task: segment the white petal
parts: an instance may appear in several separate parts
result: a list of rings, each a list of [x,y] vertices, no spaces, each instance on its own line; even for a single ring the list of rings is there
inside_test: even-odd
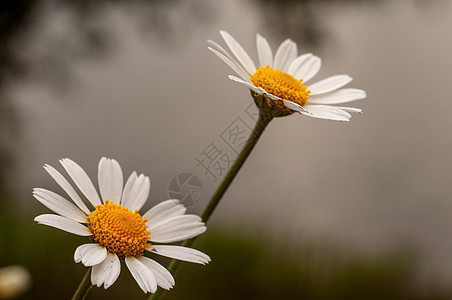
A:
[[[362,109],[349,107],[342,107],[336,106],[337,108],[341,108],[340,109],[348,112],[359,113],[361,114],[362,113]]]
[[[220,33],[233,54],[234,54],[237,59],[245,69],[247,72],[249,76],[250,76],[255,73],[256,69],[256,68],[253,62],[247,53],[242,47],[230,34],[225,31],[220,31]]]
[[[171,199],[162,202],[158,204],[153,207],[143,215],[143,219],[148,219],[147,225],[150,227],[154,227],[161,222],[176,216],[184,215],[187,209],[181,204],[179,200],[175,199]]]
[[[250,76],[240,63],[235,60],[229,53],[224,50],[221,46],[210,40],[208,40],[208,43],[212,45],[212,47],[208,47],[208,49],[218,56],[221,59],[232,69],[240,76],[245,80],[250,78]]]
[[[60,160],[60,162],[78,187],[90,202],[95,206],[100,205],[101,203],[100,199],[96,190],[92,182],[84,170],[77,164],[68,158]]]
[[[177,216],[160,223],[153,227],[149,227],[150,236],[152,242],[164,243],[168,243],[175,242],[187,239],[192,238],[206,231],[206,227],[199,217],[194,215],[185,215],[181,216]]]
[[[351,77],[347,75],[335,75],[322,80],[311,85],[307,88],[311,91],[310,96],[316,95],[318,94],[322,94],[336,90],[344,86],[352,81]]]
[[[292,61],[296,58],[297,54],[297,47],[296,43],[295,43],[289,39],[287,39],[280,45],[276,52],[273,64],[273,68],[278,70],[282,70],[283,72],[287,72]]]
[[[257,93],[262,94],[262,92],[260,88],[256,87],[250,83],[239,78],[231,75],[227,76],[232,80],[245,85],[247,87],[253,91]]]
[[[51,191],[45,189],[39,188],[35,188],[33,191],[33,196],[40,202],[45,206],[54,212],[60,215],[68,218],[73,220],[77,222],[86,223],[87,221],[87,215],[78,208],[78,207],[71,203],[61,196]]]
[[[150,232],[153,232],[155,230],[160,230],[162,229],[167,230],[166,228],[194,223],[202,223],[202,221],[200,217],[196,215],[192,214],[186,214],[188,215],[183,214],[185,215],[179,215],[168,217],[166,217],[159,222],[157,223],[151,224],[149,221],[147,224]]]
[[[68,218],[56,215],[50,214],[38,215],[34,220],[40,224],[41,224],[57,228],[61,230],[81,236],[88,236],[92,235],[91,231],[88,228],[81,224]]]
[[[301,112],[302,114],[313,117],[317,118],[334,120],[339,121],[349,121],[350,117],[352,116],[345,111],[337,107],[332,106],[320,105],[305,105],[304,107],[306,111],[307,112]]]
[[[78,246],[74,254],[74,259],[76,263],[83,262],[84,266],[88,267],[96,265],[101,263],[105,260],[107,256],[107,252],[106,248],[101,246],[97,244],[92,243],[90,244],[85,244]]]
[[[49,165],[45,165],[44,168],[49,174],[63,189],[80,209],[87,214],[91,213],[90,212],[86,205],[85,205],[83,201],[75,190],[65,178],[56,169]]]
[[[286,100],[282,100],[285,106],[292,110],[300,112],[302,111],[306,111],[302,106],[296,103]]]
[[[321,60],[319,57],[315,56],[311,56],[292,73],[291,74],[297,79],[302,79],[304,84],[305,83],[317,74],[320,69],[321,65]]]
[[[126,207],[133,211],[136,210],[140,210],[146,201],[149,195],[150,189],[150,178],[142,174],[135,179],[131,178],[132,183],[128,184],[130,182],[126,183],[127,190],[127,194],[125,190],[122,201],[122,206]]]
[[[272,100],[276,101],[277,100],[284,100],[274,95],[269,93],[262,89],[263,90],[263,94]]]
[[[169,271],[164,267],[157,262],[144,256],[141,256],[141,257],[137,259],[148,268],[154,275],[158,286],[159,286],[167,290],[171,289],[175,284],[175,281],[173,277]]]
[[[273,57],[271,48],[268,43],[267,40],[258,34],[257,33],[256,41],[259,60],[260,66],[264,67],[268,65],[272,68],[273,62]]]
[[[120,204],[122,192],[123,186],[123,177],[122,170],[119,164],[116,160],[108,158],[102,157],[99,163],[98,170],[98,180],[100,192],[103,201],[108,200],[114,203]]]
[[[100,288],[103,284],[105,289],[109,288],[116,280],[120,274],[120,270],[121,266],[119,258],[114,254],[107,252],[107,256],[103,262],[92,267],[91,279],[91,283]]]
[[[366,94],[364,90],[356,89],[349,88],[351,89],[342,89],[332,92],[325,94],[317,95],[309,97],[308,102],[314,104],[336,104],[349,102],[366,98]]]
[[[121,205],[123,205],[124,199],[128,199],[133,188],[135,184],[135,182],[138,177],[136,172],[134,171],[129,177],[124,187],[124,188],[121,201]]]
[[[209,256],[195,249],[180,246],[166,245],[154,245],[145,249],[148,251],[153,252],[163,256],[185,261],[190,262],[201,264],[208,264],[211,260]]]
[[[126,257],[125,262],[130,271],[132,275],[135,279],[142,290],[146,293],[150,292],[153,293],[157,290],[157,284],[156,279],[152,271],[145,265],[137,259],[133,257]]]
[[[294,75],[301,66],[305,64],[309,59],[313,57],[313,54],[309,53],[307,53],[299,56],[291,62],[291,63],[287,72],[289,74]]]

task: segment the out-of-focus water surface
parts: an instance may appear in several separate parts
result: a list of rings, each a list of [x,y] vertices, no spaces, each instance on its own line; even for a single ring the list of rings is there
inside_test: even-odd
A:
[[[296,41],[300,52],[312,52],[322,57],[322,69],[315,79],[337,74],[348,74],[355,79],[349,86],[367,90],[368,98],[351,105],[364,109],[364,115],[355,115],[350,123],[339,123],[294,115],[272,121],[256,148],[225,196],[211,220],[212,226],[242,228],[281,242],[279,251],[284,254],[289,239],[297,243],[307,236],[328,240],[346,249],[376,255],[397,247],[407,247],[416,254],[415,280],[421,286],[440,286],[452,294],[452,262],[449,258],[452,248],[452,157],[451,102],[452,3],[448,1],[269,1],[198,1],[112,2],[79,6],[67,6],[48,1],[33,6],[21,27],[6,40],[10,53],[3,49],[5,68],[1,75],[3,151],[7,157],[3,180],[4,187],[18,200],[9,200],[25,212],[47,212],[31,196],[31,188],[39,186],[57,190],[56,186],[42,168],[45,163],[58,167],[58,158],[69,157],[80,163],[94,180],[100,156],[117,158],[127,175],[134,170],[150,175],[152,184],[149,206],[167,198],[168,182],[180,172],[192,172],[201,179],[204,189],[203,198],[190,209],[195,212],[202,210],[221,179],[216,181],[197,165],[196,159],[212,141],[230,155],[235,155],[221,140],[221,134],[237,117],[253,126],[245,111],[252,102],[248,90],[226,78],[233,72],[207,49],[207,38],[220,42],[219,29],[229,31],[256,60],[256,31],[266,37],[274,50],[286,37]]]

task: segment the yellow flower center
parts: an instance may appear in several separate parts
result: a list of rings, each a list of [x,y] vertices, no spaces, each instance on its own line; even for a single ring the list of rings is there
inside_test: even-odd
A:
[[[302,106],[306,103],[310,92],[307,88],[307,86],[302,85],[302,79],[298,80],[293,76],[280,70],[276,70],[267,65],[266,67],[261,67],[255,72],[251,78],[252,83],[256,86],[263,88],[267,92],[282,99],[296,103]],[[282,101],[276,101],[281,108],[285,107]]]
[[[106,200],[104,204],[96,206],[94,211],[89,214],[87,218],[88,220],[87,225],[93,234],[92,238],[94,242],[106,248],[108,252],[115,253],[121,260],[128,256],[132,256],[136,257],[142,255],[145,248],[150,245],[149,239],[150,234],[145,223],[147,220],[142,218],[137,210],[134,212],[118,204],[112,203]]]

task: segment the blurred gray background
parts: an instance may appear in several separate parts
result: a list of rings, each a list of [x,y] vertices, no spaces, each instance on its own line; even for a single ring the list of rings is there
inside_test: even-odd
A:
[[[214,181],[194,160],[213,141],[232,156],[233,152],[221,141],[220,134],[238,117],[253,126],[245,111],[252,102],[248,90],[226,78],[234,72],[207,50],[207,38],[222,43],[218,30],[225,30],[234,35],[257,63],[255,40],[257,32],[266,37],[274,51],[285,38],[296,41],[300,53],[311,52],[322,58],[322,69],[312,82],[336,74],[348,74],[355,79],[349,86],[366,90],[369,98],[351,104],[364,110],[364,115],[354,115],[350,123],[339,123],[295,115],[273,120],[213,215],[209,228],[231,228],[232,234],[242,230],[264,238],[281,256],[294,245],[326,243],[344,254],[357,253],[372,260],[397,248],[415,257],[409,280],[416,294],[437,289],[452,296],[452,217],[452,133],[451,128],[452,96],[452,3],[448,1],[351,1],[273,1],[267,0],[197,1],[99,1],[61,4],[57,1],[19,1],[3,9],[0,86],[1,106],[0,118],[2,185],[5,194],[2,208],[27,216],[25,227],[41,232],[55,230],[34,225],[32,216],[49,211],[31,197],[32,187],[44,187],[60,191],[42,167],[45,162],[62,170],[57,160],[66,156],[76,161],[96,180],[98,162],[102,155],[118,159],[126,175],[135,170],[150,175],[152,186],[148,207],[168,198],[168,184],[175,175],[184,172],[194,173],[201,181],[204,188],[202,199],[189,209],[197,213],[203,209],[221,179]],[[21,262],[21,258],[10,254],[9,245],[2,242],[2,266]],[[76,265],[75,287],[84,270],[82,266]],[[64,255],[70,265],[74,248],[69,247]],[[222,259],[221,247],[209,255],[218,260]],[[62,233],[57,239],[75,239],[72,235]],[[128,273],[125,281],[134,281]],[[72,285],[66,295],[71,296]]]

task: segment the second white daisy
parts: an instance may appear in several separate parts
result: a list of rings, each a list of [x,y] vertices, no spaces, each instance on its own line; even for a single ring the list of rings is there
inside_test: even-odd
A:
[[[80,166],[70,159],[62,159],[60,162],[78,188],[93,206],[94,210],[89,209],[72,186],[61,173],[47,164],[44,168],[62,188],[72,200],[75,205],[56,193],[42,188],[34,188],[33,195],[38,201],[57,214],[44,214],[34,218],[38,223],[54,227],[81,236],[89,236],[93,242],[79,246],[75,251],[74,258],[77,263],[81,262],[88,267],[92,267],[91,279],[92,285],[110,287],[119,276],[121,266],[120,261],[124,260],[128,268],[140,287],[145,292],[155,293],[157,286],[170,290],[175,284],[174,278],[167,269],[155,261],[143,255],[145,251],[180,260],[202,264],[210,262],[209,256],[195,249],[172,245],[163,245],[154,243],[170,243],[192,238],[204,232],[206,228],[200,217],[186,213],[186,208],[177,200],[169,200],[161,202],[141,216],[138,212],[146,202],[150,189],[150,179],[142,174],[138,176],[136,172],[132,172],[123,189],[123,175],[119,163],[113,159],[101,158],[98,168],[98,181],[101,198],[86,173]]]
[[[339,106],[331,106],[335,104],[340,104],[366,98],[366,94],[363,90],[351,88],[343,89],[341,88],[352,81],[351,77],[343,74],[332,76],[312,84],[306,83],[317,74],[321,66],[321,58],[309,53],[298,56],[297,45],[289,39],[285,40],[278,48],[274,56],[266,39],[257,34],[257,48],[259,60],[259,68],[256,68],[254,62],[238,42],[228,33],[224,31],[219,31],[235,58],[231,55],[218,44],[210,40],[207,42],[212,46],[208,48],[220,58],[240,76],[240,78],[230,75],[229,78],[244,85],[258,95],[263,95],[268,99],[275,102],[284,116],[296,112],[313,117],[341,121],[348,121],[351,117],[350,112],[361,112],[361,109]]]

